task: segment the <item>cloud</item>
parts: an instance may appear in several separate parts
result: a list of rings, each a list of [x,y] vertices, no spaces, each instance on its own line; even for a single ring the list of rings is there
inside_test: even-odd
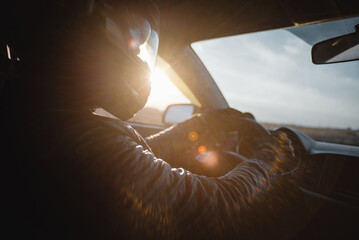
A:
[[[193,47],[204,63],[231,106],[241,110],[253,112],[259,120],[270,122],[285,123],[292,123],[300,125],[315,126],[345,127],[359,128],[359,63],[355,62],[324,65],[320,66],[312,64],[310,56],[311,46],[285,30],[273,30],[264,32],[211,40],[193,44]]]

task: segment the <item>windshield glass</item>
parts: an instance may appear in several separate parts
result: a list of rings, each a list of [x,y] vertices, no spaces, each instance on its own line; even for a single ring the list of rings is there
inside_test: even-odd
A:
[[[319,140],[342,143],[359,145],[359,61],[343,63],[322,65],[314,65],[311,60],[311,48],[314,43],[354,31],[354,26],[359,23],[359,17],[355,18],[288,29],[274,30],[216,39],[193,43],[192,47],[201,59],[215,80],[230,106],[239,110],[253,113],[260,122],[265,123],[270,127],[289,125],[301,128],[300,130],[307,129],[306,133]],[[332,130],[331,137],[318,136]],[[334,129],[344,129],[339,137],[337,130],[334,134]],[[313,130],[320,131],[312,135]]]

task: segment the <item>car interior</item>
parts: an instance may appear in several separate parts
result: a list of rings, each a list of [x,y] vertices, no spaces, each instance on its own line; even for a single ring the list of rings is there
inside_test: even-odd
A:
[[[161,15],[159,57],[156,65],[169,70],[166,73],[185,96],[190,99],[194,106],[190,111],[189,116],[209,109],[230,107],[225,98],[220,92],[213,78],[190,45],[195,42],[216,38],[268,30],[287,28],[354,17],[359,16],[359,5],[357,1],[341,0],[319,0],[315,1],[307,0],[223,0],[219,1],[191,0],[153,0],[160,10]],[[285,132],[292,142],[296,155],[300,159],[295,176],[302,191],[315,201],[319,201],[321,205],[310,221],[305,224],[300,232],[296,233],[295,239],[336,238],[358,238],[359,210],[359,183],[357,179],[359,166],[359,147],[322,142],[316,141],[299,131],[288,127],[279,127],[274,131]],[[6,139],[11,133],[7,131],[11,120],[6,117],[12,110],[12,92],[16,91],[16,87],[8,76],[12,65],[21,60],[12,47],[10,40],[5,36],[6,32],[0,29],[0,95],[2,139],[2,155],[8,163],[13,157],[8,156],[7,149],[11,149],[11,145]],[[141,135],[146,136],[156,133],[175,123],[164,119],[167,124],[160,126],[129,122]],[[6,14],[1,14],[0,22],[6,22]],[[7,187],[11,188],[12,177],[6,181]],[[327,61],[328,58],[316,58],[312,61]],[[6,6],[0,10],[6,11]]]

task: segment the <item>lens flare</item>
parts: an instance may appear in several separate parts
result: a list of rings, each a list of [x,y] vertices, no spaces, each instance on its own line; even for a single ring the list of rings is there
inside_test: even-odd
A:
[[[198,152],[201,154],[208,152],[207,151],[206,147],[202,145],[198,147]]]
[[[217,153],[212,151],[208,151],[210,152],[206,152],[199,154],[196,158],[197,160],[202,163],[205,168],[213,168],[217,166],[218,166],[219,162],[219,158]],[[205,148],[204,145],[203,147]]]
[[[128,43],[128,47],[133,50],[137,49],[139,46],[139,42],[135,39],[131,39]]]
[[[198,140],[198,133],[194,131],[193,131],[191,132],[190,132],[188,136],[190,141],[194,141],[193,142]]]

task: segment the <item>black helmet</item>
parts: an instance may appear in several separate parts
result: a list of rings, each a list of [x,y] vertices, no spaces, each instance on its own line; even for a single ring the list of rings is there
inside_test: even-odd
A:
[[[159,11],[151,1],[82,0],[78,1],[67,0],[49,1],[38,0],[21,3],[15,9],[19,9],[10,20],[11,25],[9,43],[10,48],[15,49],[20,60],[26,66],[23,68],[38,79],[38,84],[32,83],[32,88],[37,87],[37,91],[54,100],[44,102],[58,103],[63,106],[78,106],[92,108],[101,107],[123,120],[130,118],[146,104],[150,91],[150,76],[155,64],[159,41]],[[41,104],[45,101],[41,100],[37,102]]]

